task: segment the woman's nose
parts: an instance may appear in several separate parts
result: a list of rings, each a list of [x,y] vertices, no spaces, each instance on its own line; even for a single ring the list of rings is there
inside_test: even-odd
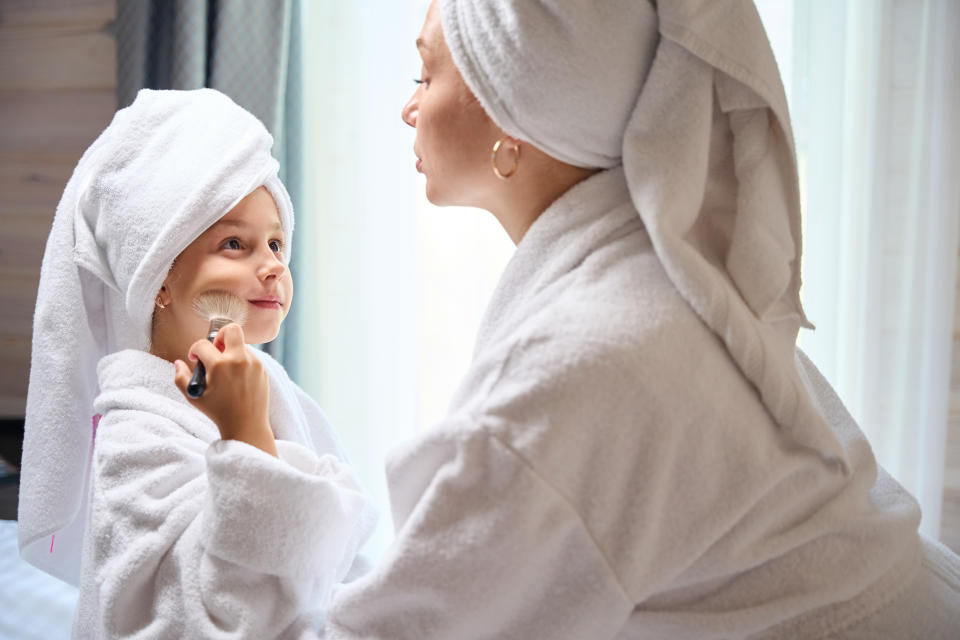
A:
[[[416,126],[418,111],[418,101],[417,92],[416,92],[404,106],[401,113],[402,120],[408,125],[415,128]]]

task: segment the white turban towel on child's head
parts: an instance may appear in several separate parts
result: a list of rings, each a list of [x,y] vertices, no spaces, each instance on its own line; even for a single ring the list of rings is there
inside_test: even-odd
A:
[[[85,494],[93,435],[93,402],[98,392],[96,365],[102,356],[123,349],[150,350],[153,302],[175,258],[196,238],[256,188],[266,185],[279,209],[286,247],[292,246],[293,210],[288,194],[277,176],[279,165],[271,155],[272,138],[260,121],[218,91],[203,89],[192,91],[140,91],[132,105],[116,113],[110,124],[82,156],[58,205],[43,259],[34,323],[18,516],[20,553],[31,563],[68,582],[78,584],[81,546],[86,517]]]
[[[588,169],[623,166],[632,201],[650,236],[658,258],[678,291],[724,344],[745,377],[753,383],[771,416],[798,447],[816,452],[831,468],[848,472],[846,453],[824,420],[796,363],[795,342],[800,326],[810,327],[800,304],[801,221],[796,160],[786,101],[777,65],[753,1],[747,0],[439,0],[443,33],[459,72],[493,121],[509,135],[528,142],[560,161]],[[729,194],[729,206],[720,207],[710,199],[717,191]],[[728,149],[720,160],[712,157],[712,146]]]

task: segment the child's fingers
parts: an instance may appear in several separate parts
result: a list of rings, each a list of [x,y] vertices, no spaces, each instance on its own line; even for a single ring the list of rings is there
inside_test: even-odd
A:
[[[244,349],[246,345],[245,338],[242,328],[239,324],[231,323],[220,329],[215,339],[215,345],[222,351],[232,351]]]
[[[220,351],[206,339],[202,339],[192,344],[189,353],[192,360],[198,360],[204,363],[208,370],[221,356]]]
[[[183,361],[178,359],[174,361],[175,371],[175,384],[180,391],[187,397],[187,387],[190,381],[192,374],[190,367]]]

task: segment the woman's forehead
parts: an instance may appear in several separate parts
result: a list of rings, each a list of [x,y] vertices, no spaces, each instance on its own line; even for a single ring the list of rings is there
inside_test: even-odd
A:
[[[428,10],[425,20],[418,37],[416,41],[416,46],[422,56],[435,56],[442,52],[443,37],[442,32],[442,25],[439,12],[434,2]]]

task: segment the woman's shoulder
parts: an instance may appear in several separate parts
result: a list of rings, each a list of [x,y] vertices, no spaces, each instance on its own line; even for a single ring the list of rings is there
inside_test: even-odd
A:
[[[614,269],[586,266],[583,274],[570,273],[576,280],[557,290],[563,293],[530,307],[531,312],[485,354],[478,354],[467,381],[460,388],[460,406],[509,442],[547,442],[546,448],[573,446],[585,452],[605,439],[655,438],[666,432],[677,438],[682,432],[694,438],[706,427],[720,432],[748,416],[759,424],[769,420],[755,393],[721,342],[667,280],[658,264],[650,265],[642,255],[634,264]]]
[[[708,363],[725,364],[729,358],[714,334],[672,286],[657,277],[657,268],[652,268],[653,273],[645,282],[628,276],[611,277],[612,283],[602,286],[578,286],[540,306],[509,337],[509,361],[514,367],[538,369],[549,378],[577,372],[577,368],[626,369],[640,376],[689,375],[691,365]]]

